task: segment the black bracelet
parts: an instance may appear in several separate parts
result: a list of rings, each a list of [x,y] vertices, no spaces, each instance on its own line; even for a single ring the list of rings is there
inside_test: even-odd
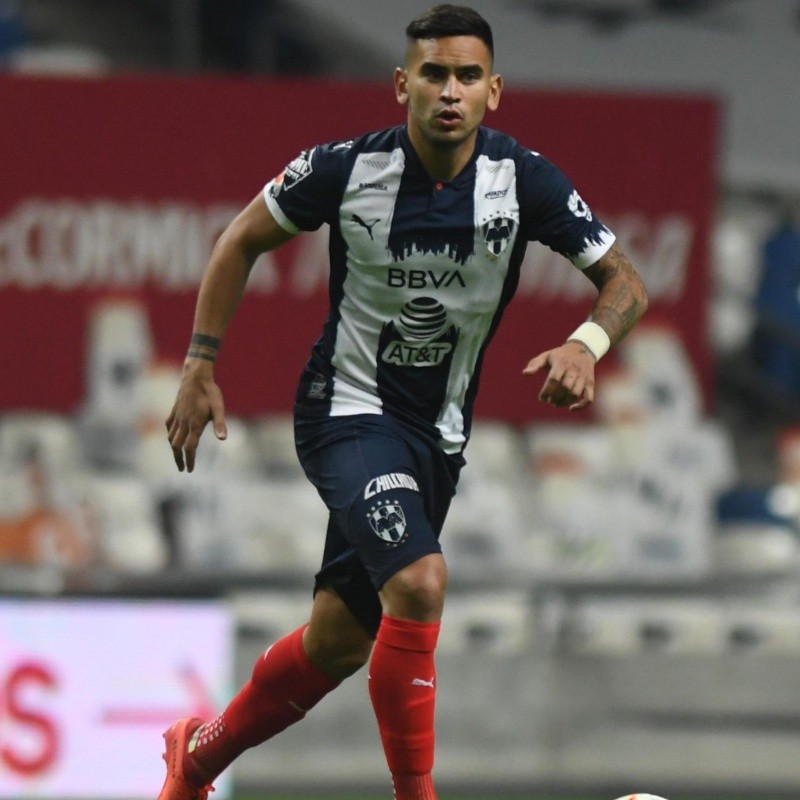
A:
[[[199,350],[196,348],[190,348],[187,354],[187,358],[198,358],[213,362],[217,361],[216,360],[216,355],[203,351]]]
[[[219,349],[221,345],[221,339],[219,338],[204,334],[198,333],[194,333],[191,338],[191,344],[215,349]]]

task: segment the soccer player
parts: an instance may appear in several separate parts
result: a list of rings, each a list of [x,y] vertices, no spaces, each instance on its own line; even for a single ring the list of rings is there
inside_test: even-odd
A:
[[[369,661],[369,692],[397,800],[433,800],[435,652],[448,574],[438,539],[462,466],[484,352],[514,291],[527,242],[537,239],[567,257],[599,290],[588,319],[567,339],[527,361],[525,375],[545,374],[539,400],[576,411],[593,402],[595,362],[633,327],[648,305],[644,285],[613,237],[555,165],[501,133],[481,126],[486,111],[498,108],[503,83],[493,70],[493,33],[484,19],[470,8],[440,4],[408,24],[405,63],[394,71],[396,100],[407,107],[406,124],[304,151],[264,188],[236,218],[216,243],[199,291],[191,342],[175,404],[165,424],[178,469],[192,471],[200,434],[209,421],[218,439],[226,438],[222,396],[213,376],[214,362],[255,258],[303,231],[330,224],[330,312],[300,380],[295,406],[295,438],[301,464],[330,511],[321,569],[317,572],[309,623],[273,644],[255,665],[251,677],[217,720],[180,719],[165,733],[167,776],[159,800],[202,800],[213,780],[242,753],[300,720],[329,692]]]

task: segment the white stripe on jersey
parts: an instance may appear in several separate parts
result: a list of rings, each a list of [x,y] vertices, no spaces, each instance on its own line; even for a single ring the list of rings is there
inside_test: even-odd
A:
[[[343,416],[360,413],[381,413],[382,403],[377,391],[376,364],[378,341],[383,324],[397,312],[385,282],[387,247],[393,212],[405,163],[404,152],[399,148],[390,153],[364,153],[357,157],[344,193],[340,210],[340,227],[348,245],[347,260],[347,276],[344,282],[343,296],[339,309],[340,318],[336,334],[335,351],[331,362],[336,371],[330,412],[332,416]]]
[[[454,356],[448,384],[446,399],[437,424],[442,436],[442,448],[449,453],[460,452],[465,442],[463,408],[467,390],[474,374],[478,358],[497,308],[508,269],[508,262],[519,228],[519,207],[516,192],[516,174],[514,161],[510,159],[494,161],[482,154],[477,160],[474,194],[475,250],[466,267],[468,286],[472,287],[469,278],[474,275],[479,291],[470,291],[467,298],[469,305],[449,310],[448,315],[460,327],[461,335]],[[515,226],[499,255],[492,253],[487,244],[484,226],[500,220],[511,220]]]

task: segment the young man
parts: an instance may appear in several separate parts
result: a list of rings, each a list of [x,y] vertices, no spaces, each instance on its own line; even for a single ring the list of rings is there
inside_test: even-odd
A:
[[[192,471],[200,434],[209,420],[219,440],[226,437],[222,395],[212,376],[214,360],[255,258],[303,231],[330,223],[330,313],[301,379],[295,405],[296,442],[303,467],[331,512],[309,623],[273,645],[256,664],[251,678],[217,720],[181,719],[165,733],[167,777],[159,800],[204,799],[214,778],[244,750],[265,741],[304,716],[322,697],[369,661],[370,694],[397,800],[433,800],[435,651],[448,574],[438,539],[463,461],[483,353],[515,288],[527,241],[538,239],[569,258],[599,289],[590,317],[568,340],[534,357],[523,370],[528,376],[546,370],[540,400],[576,411],[593,402],[595,361],[630,330],[647,307],[646,293],[637,273],[615,243],[613,234],[593,215],[558,168],[501,133],[480,127],[485,113],[498,107],[503,80],[492,72],[493,44],[490,26],[470,8],[442,4],[409,24],[405,65],[394,73],[396,99],[409,109],[405,125],[304,151],[241,212],[216,244],[199,292],[192,338],[177,399],[166,424],[178,469]]]

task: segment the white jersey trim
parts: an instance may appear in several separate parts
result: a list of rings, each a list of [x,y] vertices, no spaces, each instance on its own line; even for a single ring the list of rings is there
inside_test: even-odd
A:
[[[606,229],[599,232],[600,243],[589,243],[586,248],[575,256],[569,259],[578,269],[583,270],[595,263],[610,250],[616,239],[615,235],[610,231]]]
[[[263,189],[262,194],[268,209],[280,226],[289,233],[295,235],[299,233],[301,229],[292,222],[286,215],[280,207],[275,199],[271,196],[270,191],[274,181],[270,181]]]

